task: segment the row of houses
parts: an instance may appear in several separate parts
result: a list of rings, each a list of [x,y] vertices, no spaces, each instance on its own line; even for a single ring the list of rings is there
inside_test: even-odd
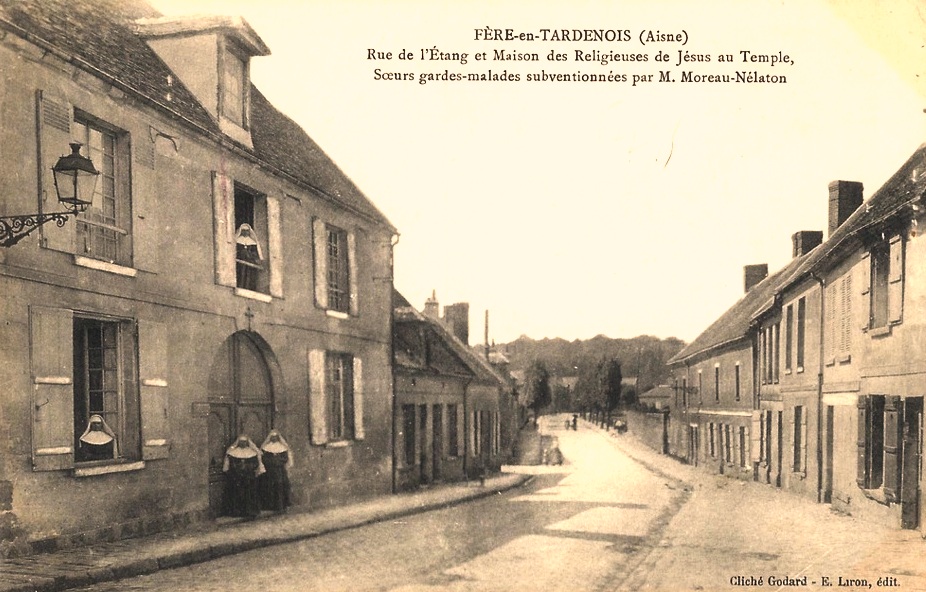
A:
[[[250,62],[270,50],[245,20],[227,17],[165,18],[141,0],[0,0],[0,109],[7,168],[0,178],[0,216],[59,211],[51,167],[75,140],[100,172],[92,207],[65,223],[36,226],[13,247],[0,250],[0,381],[8,387],[0,402],[0,551],[26,552],[156,531],[219,515],[223,511],[225,450],[240,433],[259,443],[273,428],[285,435],[295,463],[290,470],[294,504],[314,509],[443,479],[459,479],[499,467],[510,445],[513,390],[506,378],[438,322],[415,311],[393,288],[393,251],[398,231],[296,123],[274,108],[250,81]],[[82,438],[99,415],[116,442],[110,459],[89,454]]]
[[[745,267],[745,295],[670,361],[673,374],[669,404],[669,452],[699,466],[744,479],[751,479],[832,505],[835,509],[896,527],[926,529],[926,509],[922,503],[923,399],[926,387],[926,241],[922,236],[926,182],[926,146],[919,148],[882,187],[866,200],[860,182],[838,181],[829,184],[829,218],[826,238],[821,231],[799,231],[792,236],[793,257],[783,268],[769,275],[766,264]]]

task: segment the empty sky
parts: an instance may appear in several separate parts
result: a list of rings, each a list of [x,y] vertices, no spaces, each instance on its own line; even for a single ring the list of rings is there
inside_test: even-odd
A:
[[[797,230],[826,229],[827,183],[837,179],[860,180],[869,197],[924,140],[923,48],[926,28],[913,0],[908,2],[780,1],[771,2],[579,1],[413,1],[155,0],[154,5],[166,14],[222,13],[243,15],[274,53],[252,60],[252,80],[276,106],[300,124],[402,232],[396,251],[395,285],[419,309],[434,288],[441,303],[470,302],[473,341],[481,340],[483,312],[490,309],[491,338],[502,343],[525,333],[533,338],[653,335],[691,340],[742,295],[742,265],[767,262],[774,271],[791,256],[790,235]],[[788,84],[602,83],[527,82],[531,73],[658,74],[659,70],[726,73],[742,70],[787,76]],[[475,41],[475,29],[486,27],[536,32],[545,29],[628,29],[632,42]],[[376,67],[388,72],[518,73],[520,82],[410,82],[375,80]],[[578,63],[575,50],[649,54],[647,63]],[[640,44],[641,31],[686,32],[687,43]],[[443,52],[468,52],[468,63],[421,61],[421,49],[436,47]],[[740,51],[790,56],[794,65],[743,63]],[[539,63],[492,61],[495,49],[540,53]],[[679,51],[712,56],[711,63],[690,62],[676,67]],[[368,49],[393,52],[393,60],[369,61]],[[568,55],[567,62],[546,62],[550,50]],[[672,57],[664,66],[652,61],[660,48]],[[413,50],[417,60],[397,60],[401,49]],[[718,64],[720,53],[734,54],[735,64]],[[473,54],[485,51],[489,60],[476,63]]]

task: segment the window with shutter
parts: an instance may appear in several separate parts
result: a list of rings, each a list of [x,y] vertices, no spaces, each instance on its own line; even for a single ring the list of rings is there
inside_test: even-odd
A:
[[[135,365],[136,355],[134,326],[132,322],[82,317],[75,317],[73,326],[74,440],[76,462],[112,460],[137,460],[140,454],[139,404]],[[105,436],[94,435],[92,431],[103,431]],[[102,426],[97,425],[96,418],[102,418]]]
[[[797,370],[803,371],[805,360],[805,343],[806,321],[806,299],[803,297],[798,300],[797,313],[796,360]]]
[[[902,236],[895,236],[890,239],[888,248],[890,260],[889,264],[888,285],[888,322],[894,324],[902,322],[903,305],[904,273],[904,242]]]
[[[357,246],[356,234],[333,225],[327,224],[316,218],[313,223],[315,298],[316,306],[337,313],[355,315],[359,314],[358,287]]]
[[[870,252],[871,264],[871,280],[870,289],[871,323],[872,328],[886,327],[888,323],[889,311],[889,295],[888,290],[890,274],[891,251],[889,243],[883,242],[875,246]]]
[[[76,112],[72,128],[72,136],[84,145],[83,151],[93,162],[100,174],[97,182],[92,205],[84,212],[77,216],[76,227],[77,254],[128,267],[132,265],[132,212],[130,196],[129,167],[129,142],[127,133],[104,124],[88,115]]]

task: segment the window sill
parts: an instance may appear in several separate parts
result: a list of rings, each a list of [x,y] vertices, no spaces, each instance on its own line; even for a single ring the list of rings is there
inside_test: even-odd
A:
[[[347,313],[330,309],[326,309],[326,315],[330,317],[344,320],[349,319],[349,314]]]
[[[124,266],[109,262],[91,258],[78,255],[74,255],[74,261],[75,265],[127,277],[137,277],[137,269]]]
[[[786,368],[784,371],[785,376],[786,375],[790,375],[792,374],[792,370],[790,368]]]
[[[134,462],[126,462],[92,466],[80,467],[75,468],[73,473],[74,477],[88,477],[116,473],[137,471],[145,468],[145,461],[136,461]]]
[[[863,494],[866,498],[886,506],[890,506],[891,504],[884,492],[882,488],[876,489],[862,489],[860,488]]]
[[[840,356],[839,356],[837,360],[839,364],[846,364],[851,362],[851,354],[845,354]]]
[[[272,297],[268,294],[266,294],[242,288],[235,288],[235,295],[241,297],[249,299],[263,302],[268,303],[272,302]]]
[[[890,335],[891,331],[891,326],[882,326],[884,327],[871,328],[868,332],[870,336],[874,338],[879,337]]]
[[[792,477],[796,478],[800,480],[805,480],[807,475],[805,471],[792,471]]]
[[[352,446],[352,442],[348,440],[337,440],[339,441],[334,441],[326,443],[325,446],[327,448],[344,448]]]

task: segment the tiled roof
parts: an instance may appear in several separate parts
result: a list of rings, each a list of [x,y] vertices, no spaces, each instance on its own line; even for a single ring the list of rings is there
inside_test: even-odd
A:
[[[205,134],[220,138],[221,132],[216,121],[134,29],[133,24],[138,19],[156,18],[161,15],[143,0],[0,0],[0,26],[56,52],[66,59],[157,107],[185,120]],[[250,154],[269,168],[289,176],[297,183],[394,231],[388,220],[297,124],[274,108],[260,92],[252,86],[251,123],[253,150],[238,144],[239,149]]]
[[[428,345],[432,346],[432,365],[440,359],[433,357],[434,352],[450,352],[458,362],[463,364],[468,374],[483,382],[492,382],[504,387],[508,385],[504,377],[485,360],[460,341],[437,320],[429,317],[414,309],[398,291],[394,290],[393,300],[395,304],[394,315],[394,358],[397,365],[412,369],[424,370],[425,366],[421,363],[425,358],[423,349],[425,346],[420,337],[414,337],[413,330],[416,334],[421,327],[429,340]],[[437,371],[449,371],[449,368],[432,367]]]
[[[684,361],[712,349],[741,339],[746,336],[753,318],[775,295],[778,289],[791,277],[809,254],[791,260],[784,268],[770,275],[756,285],[693,341],[674,356],[667,363],[671,365]]]
[[[775,296],[806,277],[814,271],[819,271],[844,254],[844,247],[850,246],[866,232],[878,228],[915,202],[921,201],[926,193],[926,144],[920,146],[896,173],[852,214],[827,240],[804,256],[793,259],[783,268],[758,284],[711,325],[690,344],[669,360],[669,364],[679,363],[702,353],[743,338],[747,335],[751,322]]]
[[[652,400],[669,400],[674,394],[674,388],[667,385],[660,385],[653,388],[638,396],[638,399],[643,401]]]

